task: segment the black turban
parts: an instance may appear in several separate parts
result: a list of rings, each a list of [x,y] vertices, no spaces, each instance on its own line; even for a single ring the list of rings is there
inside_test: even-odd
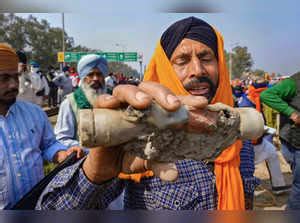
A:
[[[209,24],[202,20],[195,17],[189,17],[176,22],[169,27],[163,34],[161,38],[161,44],[166,54],[169,59],[180,42],[185,38],[186,38],[198,41],[206,45],[212,49],[217,59],[218,58],[217,47],[217,38],[214,30]]]
[[[27,64],[27,59],[26,54],[22,51],[20,50],[16,52],[19,59],[19,62],[25,64]]]

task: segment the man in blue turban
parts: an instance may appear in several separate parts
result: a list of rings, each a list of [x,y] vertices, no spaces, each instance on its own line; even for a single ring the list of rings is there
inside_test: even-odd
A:
[[[108,67],[106,59],[94,54],[90,54],[81,58],[78,64],[77,68],[80,79],[79,87],[72,93],[68,95],[65,100],[61,103],[56,124],[55,129],[56,138],[63,144],[67,146],[75,146],[79,145],[77,133],[77,125],[78,111],[81,109],[85,109],[92,108],[98,95],[105,92],[104,85],[104,79],[107,75],[108,71]]]

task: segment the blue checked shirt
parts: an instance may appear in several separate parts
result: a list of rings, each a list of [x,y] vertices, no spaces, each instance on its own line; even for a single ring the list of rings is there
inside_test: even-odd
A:
[[[243,148],[241,149],[240,156],[240,172],[243,182],[245,196],[248,197],[248,196],[253,197],[255,189],[260,183],[259,179],[254,176],[255,168],[254,159],[255,153],[254,155],[254,150],[252,142],[250,140],[247,140],[243,141]]]
[[[0,209],[11,207],[37,183],[44,177],[43,168],[43,158],[50,162],[57,151],[66,149],[66,147],[56,141],[51,125],[48,120],[48,118],[41,108],[33,104],[22,101],[16,101],[10,108],[6,116],[0,115]]]
[[[125,188],[124,205],[124,209],[142,209],[157,210],[161,209],[182,210],[212,210],[217,208],[217,194],[215,186],[215,178],[213,174],[203,162],[188,160],[178,161],[176,164],[179,171],[179,178],[174,182],[162,182],[158,177],[153,177],[144,179],[139,183],[114,179],[101,185],[92,184],[85,176],[81,167],[83,159],[72,166],[66,168],[59,173],[50,183],[41,195],[37,204],[36,209],[41,210],[45,210],[54,209],[58,210],[91,209],[104,209],[116,198],[122,193]]]

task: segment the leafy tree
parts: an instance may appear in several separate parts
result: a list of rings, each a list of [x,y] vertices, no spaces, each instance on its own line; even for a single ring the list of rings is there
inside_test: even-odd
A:
[[[250,71],[253,64],[253,61],[251,55],[248,51],[248,48],[246,47],[236,46],[237,47],[233,48],[233,52],[227,52],[225,49],[225,57],[228,69],[231,74],[231,78],[233,79],[235,78],[239,78],[245,73]]]
[[[8,14],[0,14],[0,41],[8,43],[18,50],[24,50],[29,58],[29,60],[34,60],[41,64],[41,66],[45,68],[51,65],[57,66],[57,52],[62,51],[62,29],[55,27],[51,27],[47,20],[39,20],[31,15],[26,19],[17,16],[12,13]],[[66,50],[73,51],[73,49],[77,50],[77,48],[85,48],[80,46],[75,46],[73,38],[68,36],[65,31],[65,46]]]
[[[264,77],[265,73],[265,71],[261,69],[257,69],[251,72],[251,73],[256,76]]]
[[[250,71],[253,64],[253,61],[251,55],[248,51],[248,48],[246,47],[237,46],[233,49],[232,62],[232,76],[235,77],[240,77],[244,72],[248,72]]]
[[[57,27],[51,27],[48,21],[44,19],[40,21],[35,17],[31,15],[26,19],[19,17],[12,13],[2,13],[0,16],[0,42],[7,42],[14,48],[17,50],[25,50],[29,60],[36,60],[44,70],[50,65],[58,67],[57,56],[58,52],[62,51],[62,29]],[[65,50],[73,52],[93,52],[100,51],[102,50],[91,49],[81,45],[75,45],[74,39],[65,32],[64,34],[65,40]],[[138,72],[126,64],[118,62],[110,62],[109,67],[112,72],[121,72],[127,76],[138,76]],[[72,63],[68,65],[76,67],[76,63]]]

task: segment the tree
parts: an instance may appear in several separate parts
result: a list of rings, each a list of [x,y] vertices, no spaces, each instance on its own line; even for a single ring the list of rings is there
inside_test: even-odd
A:
[[[242,47],[238,46],[233,49],[233,53],[234,52],[232,59],[232,75],[236,77],[237,77],[241,76],[244,72],[248,72],[250,71],[253,64],[253,61],[251,55],[248,51],[248,48],[246,47]]]
[[[40,64],[42,69],[46,69],[50,65],[58,67],[57,56],[58,52],[62,51],[62,29],[57,27],[51,27],[48,21],[44,19],[40,21],[35,17],[31,15],[26,19],[19,17],[12,13],[8,14],[3,12],[0,16],[0,42],[7,42],[14,48],[17,50],[24,50],[28,56],[28,60],[35,60]],[[73,37],[70,37],[66,32],[64,33],[65,39],[65,50],[75,52],[93,52],[100,51],[102,50],[91,49],[81,45],[76,45]],[[128,76],[138,76],[138,72],[126,64],[118,62],[110,62],[109,66],[112,72],[121,72]],[[70,65],[76,66],[75,62]]]
[[[12,13],[9,14],[0,14],[0,41],[9,43],[14,48],[17,50],[24,50],[28,56],[29,60],[34,60],[40,63],[41,67],[47,68],[49,65],[53,65],[57,66],[57,52],[62,51],[62,29],[55,27],[51,27],[47,20],[39,20],[31,15],[26,19],[17,16]],[[65,33],[65,43],[66,49],[71,51],[74,47],[74,40]]]
[[[231,71],[231,78],[239,78],[244,74],[242,73],[248,72],[250,71],[253,64],[253,61],[251,55],[248,51],[248,48],[246,47],[237,46],[234,48],[232,53],[227,53],[229,52],[225,51],[225,55],[227,66],[229,70],[230,73]],[[231,59],[231,63],[230,61]]]
[[[251,73],[256,76],[264,77],[264,76],[266,72],[264,70],[260,69],[257,69],[251,72]]]

